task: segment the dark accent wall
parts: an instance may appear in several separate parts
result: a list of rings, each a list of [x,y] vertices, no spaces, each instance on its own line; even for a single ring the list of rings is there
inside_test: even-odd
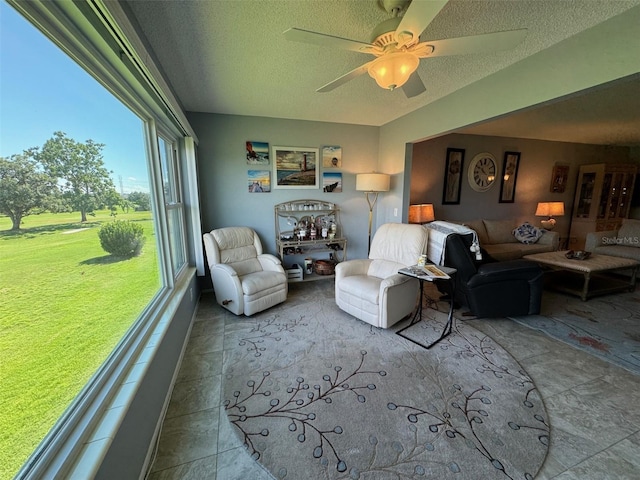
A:
[[[534,215],[538,201],[565,201],[565,216],[558,219],[556,230],[563,236],[567,236],[570,226],[571,212],[579,166],[583,164],[602,163],[640,163],[631,159],[629,147],[615,147],[503,137],[451,134],[414,144],[410,173],[410,203],[433,203],[436,220],[464,221],[481,218],[492,219],[515,219],[519,221],[527,221],[538,226],[541,218]],[[449,147],[465,149],[465,155],[462,173],[460,205],[442,205],[446,151]],[[487,192],[477,192],[470,187],[467,178],[468,167],[473,157],[481,152],[489,152],[496,158],[498,166],[497,180]],[[504,153],[508,151],[521,152],[515,194],[514,203],[499,203]],[[550,191],[552,169],[555,164],[570,165],[568,183],[564,193],[554,193]]]

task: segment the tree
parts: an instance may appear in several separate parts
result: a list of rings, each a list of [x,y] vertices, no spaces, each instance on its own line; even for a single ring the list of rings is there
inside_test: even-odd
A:
[[[36,160],[30,156],[34,151],[26,151],[22,154],[12,155],[9,159],[0,157],[0,212],[8,216],[12,222],[12,230],[19,230],[23,218],[29,215],[39,213],[47,208],[52,201],[57,191],[55,179],[43,171]]]
[[[124,199],[114,188],[110,190],[106,191],[103,197],[104,204],[108,207],[111,212],[111,216],[116,216],[117,212],[117,207],[123,205]]]
[[[150,196],[148,193],[140,192],[133,192],[128,195],[128,200],[135,205],[135,211],[151,211],[151,205]]]
[[[121,202],[120,205],[122,209],[123,212],[128,213],[129,213],[129,210],[135,208],[135,205],[131,201],[126,198],[123,197]]]
[[[92,214],[95,209],[105,202],[105,196],[116,187],[110,177],[110,172],[104,166],[102,151],[104,144],[97,143],[89,139],[84,144],[67,137],[64,132],[54,132],[54,137],[48,140],[40,151],[36,153],[36,157],[50,174],[65,181],[62,189],[64,198],[68,200],[74,210],[80,211],[82,223],[87,221],[87,214]]]

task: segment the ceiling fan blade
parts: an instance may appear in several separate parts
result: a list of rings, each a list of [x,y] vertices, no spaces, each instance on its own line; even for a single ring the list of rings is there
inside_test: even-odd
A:
[[[523,40],[527,33],[527,29],[516,30],[500,32],[441,40],[424,42],[434,47],[434,51],[428,57],[456,55],[475,53],[489,53],[494,51],[507,50],[515,47]]]
[[[412,0],[409,6],[396,30],[397,38],[403,38],[403,32],[410,32],[413,38],[416,42],[419,36],[427,27],[446,4],[449,0]]]
[[[371,44],[320,33],[296,28],[291,28],[282,33],[287,40],[329,47],[354,51],[362,53],[370,53],[375,47]]]
[[[417,72],[414,72],[409,78],[407,82],[401,87],[407,98],[411,98],[416,96],[422,93],[426,90],[425,86]]]
[[[369,62],[345,74],[333,81],[316,90],[318,92],[329,92],[353,79],[367,72],[369,65],[373,62]]]

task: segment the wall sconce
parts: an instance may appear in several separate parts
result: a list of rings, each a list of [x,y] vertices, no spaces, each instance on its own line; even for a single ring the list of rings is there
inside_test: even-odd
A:
[[[388,174],[376,173],[371,173],[367,174],[356,174],[356,191],[364,191],[369,207],[368,243],[368,253],[370,249],[372,222],[372,212],[378,197],[379,192],[385,192],[390,190],[390,177]]]
[[[434,221],[435,219],[433,204],[417,204],[415,205],[410,205],[408,213],[408,223],[422,224]]]
[[[564,202],[538,202],[535,214],[537,216],[549,217],[547,220],[542,220],[541,223],[542,227],[548,230],[552,230],[555,227],[556,223],[554,216],[564,216]]]

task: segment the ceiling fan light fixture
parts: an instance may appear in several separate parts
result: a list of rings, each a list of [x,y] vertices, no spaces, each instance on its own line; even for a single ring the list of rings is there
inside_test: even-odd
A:
[[[414,54],[407,52],[392,52],[379,57],[370,64],[368,68],[368,73],[377,83],[382,88],[390,90],[400,87],[406,83],[411,75],[415,72],[419,65],[419,58]]]

